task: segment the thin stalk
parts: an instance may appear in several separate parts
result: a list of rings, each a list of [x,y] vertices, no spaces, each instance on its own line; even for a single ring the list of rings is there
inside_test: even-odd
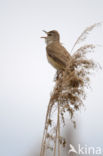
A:
[[[50,101],[47,109],[46,117],[45,124],[45,125],[44,129],[42,142],[41,147],[40,156],[45,156],[45,152],[46,140],[47,128],[47,124],[49,113],[50,105]]]
[[[54,156],[56,156],[57,143],[57,131],[58,133],[57,128],[57,124],[56,126],[56,132],[54,144]],[[57,120],[57,122],[58,122],[58,121]]]
[[[58,142],[58,156],[60,156],[60,140],[59,142],[60,138],[60,107],[59,103],[56,104],[58,105],[57,108],[58,108],[57,111],[57,120],[56,133],[54,145],[54,156],[56,156],[57,144],[57,140]]]
[[[58,120],[57,122],[58,126],[57,124],[58,134],[58,156],[60,156],[60,105],[58,101]]]

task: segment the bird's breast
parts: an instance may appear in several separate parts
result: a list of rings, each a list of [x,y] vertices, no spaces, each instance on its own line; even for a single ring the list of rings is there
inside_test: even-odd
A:
[[[58,70],[63,69],[63,66],[57,62],[50,56],[47,54],[47,58],[49,63],[55,68]]]

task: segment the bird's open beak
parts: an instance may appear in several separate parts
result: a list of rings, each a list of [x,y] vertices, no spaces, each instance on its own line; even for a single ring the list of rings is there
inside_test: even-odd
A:
[[[46,39],[48,37],[46,36],[44,36],[39,38],[43,38]],[[48,32],[44,30],[41,30],[45,33],[48,34]]]

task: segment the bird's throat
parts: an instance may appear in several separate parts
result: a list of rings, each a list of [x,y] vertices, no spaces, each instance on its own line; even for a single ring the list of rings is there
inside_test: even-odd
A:
[[[53,40],[51,40],[45,39],[45,42],[47,46],[53,43]]]

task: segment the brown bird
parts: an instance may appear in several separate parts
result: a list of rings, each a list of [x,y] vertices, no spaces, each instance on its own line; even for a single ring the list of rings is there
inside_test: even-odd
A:
[[[55,68],[58,70],[63,70],[65,69],[68,62],[69,60],[70,62],[71,56],[68,52],[62,45],[60,42],[60,37],[59,33],[55,30],[53,30],[48,32],[44,31],[47,35],[48,36],[42,37],[40,38],[44,38],[46,43],[46,49],[48,62]]]

